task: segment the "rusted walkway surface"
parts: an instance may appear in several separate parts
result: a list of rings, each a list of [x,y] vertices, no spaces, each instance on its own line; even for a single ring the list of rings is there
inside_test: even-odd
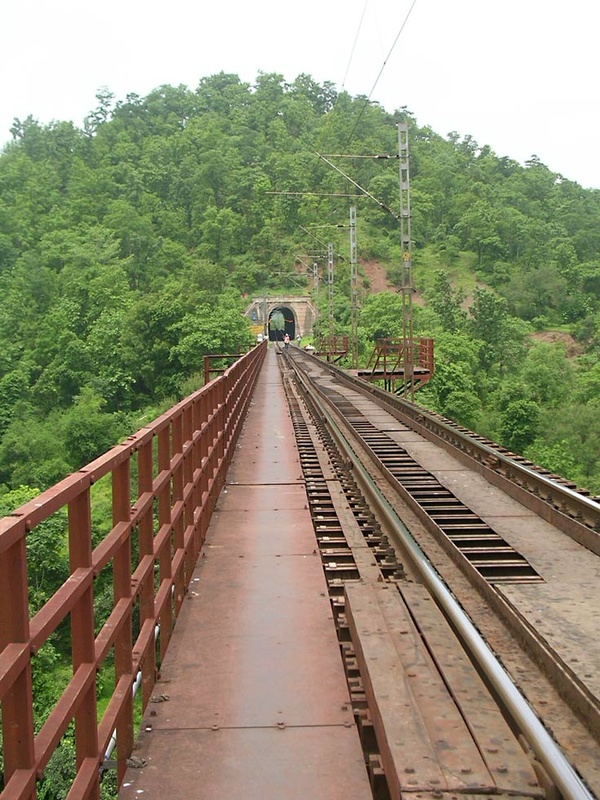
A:
[[[372,797],[351,708],[329,601],[310,517],[290,418],[277,364],[276,350],[269,350],[230,471],[193,578],[185,608],[178,621],[150,713],[145,717],[134,757],[141,767],[129,769],[119,796],[124,800],[180,797],[213,800],[228,798],[355,800]]]
[[[475,668],[452,633],[447,621],[424,587],[408,582],[397,591],[393,585],[348,582],[345,586],[347,618],[371,713],[391,798],[397,800],[429,787],[446,795],[542,797],[530,758],[516,738]]]

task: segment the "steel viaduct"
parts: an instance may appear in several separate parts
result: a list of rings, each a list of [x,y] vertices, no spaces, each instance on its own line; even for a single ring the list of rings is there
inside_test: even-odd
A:
[[[116,774],[120,798],[253,798],[285,800],[443,800],[503,798],[590,800],[600,798],[600,504],[567,482],[415,405],[296,348],[264,341],[213,380],[116,447],[0,521],[0,683],[3,765],[1,800],[34,799],[54,753],[68,737],[75,742],[69,800],[104,797],[105,778]],[[30,609],[26,537],[62,510],[71,575],[38,611]],[[34,694],[40,652],[57,634],[71,642],[61,699],[42,719]],[[286,308],[303,334],[313,322],[309,305],[275,298],[254,301],[248,311],[265,324],[275,309]],[[110,585],[110,608],[97,603],[100,586]],[[108,486],[110,514],[101,513]]]

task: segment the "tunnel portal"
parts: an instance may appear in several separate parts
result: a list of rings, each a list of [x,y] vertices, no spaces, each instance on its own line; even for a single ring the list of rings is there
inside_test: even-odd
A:
[[[278,306],[271,311],[269,315],[269,323],[268,328],[270,341],[283,341],[286,332],[292,341],[296,338],[296,324],[294,312],[288,307],[282,306]]]

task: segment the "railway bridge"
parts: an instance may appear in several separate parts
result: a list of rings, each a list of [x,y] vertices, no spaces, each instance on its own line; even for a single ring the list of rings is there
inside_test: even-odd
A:
[[[292,347],[263,342],[210,382],[118,446],[0,521],[0,683],[4,759],[2,800],[34,797],[52,756],[68,735],[76,741],[69,800],[105,797],[106,776],[116,773],[120,798],[317,798],[323,800],[502,798],[600,799],[600,505],[565,481],[415,405]],[[48,519],[63,514],[71,575],[39,610],[30,609],[26,538]],[[69,640],[71,656],[62,694],[50,714],[40,719],[33,690],[45,645],[57,635]]]

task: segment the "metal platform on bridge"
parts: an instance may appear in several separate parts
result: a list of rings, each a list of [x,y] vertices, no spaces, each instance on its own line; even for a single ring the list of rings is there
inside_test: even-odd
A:
[[[274,347],[267,354],[229,473],[208,533],[151,702],[144,720],[134,757],[119,795],[122,800],[178,797],[218,800],[225,798],[316,798],[330,800],[372,798],[359,737],[354,721],[330,604],[312,525],[290,418]]]
[[[382,382],[387,390],[396,393],[405,392],[409,389],[413,391],[422,387],[434,376],[434,340],[429,338],[419,339],[378,339],[366,367],[352,370],[352,374],[373,383]]]

